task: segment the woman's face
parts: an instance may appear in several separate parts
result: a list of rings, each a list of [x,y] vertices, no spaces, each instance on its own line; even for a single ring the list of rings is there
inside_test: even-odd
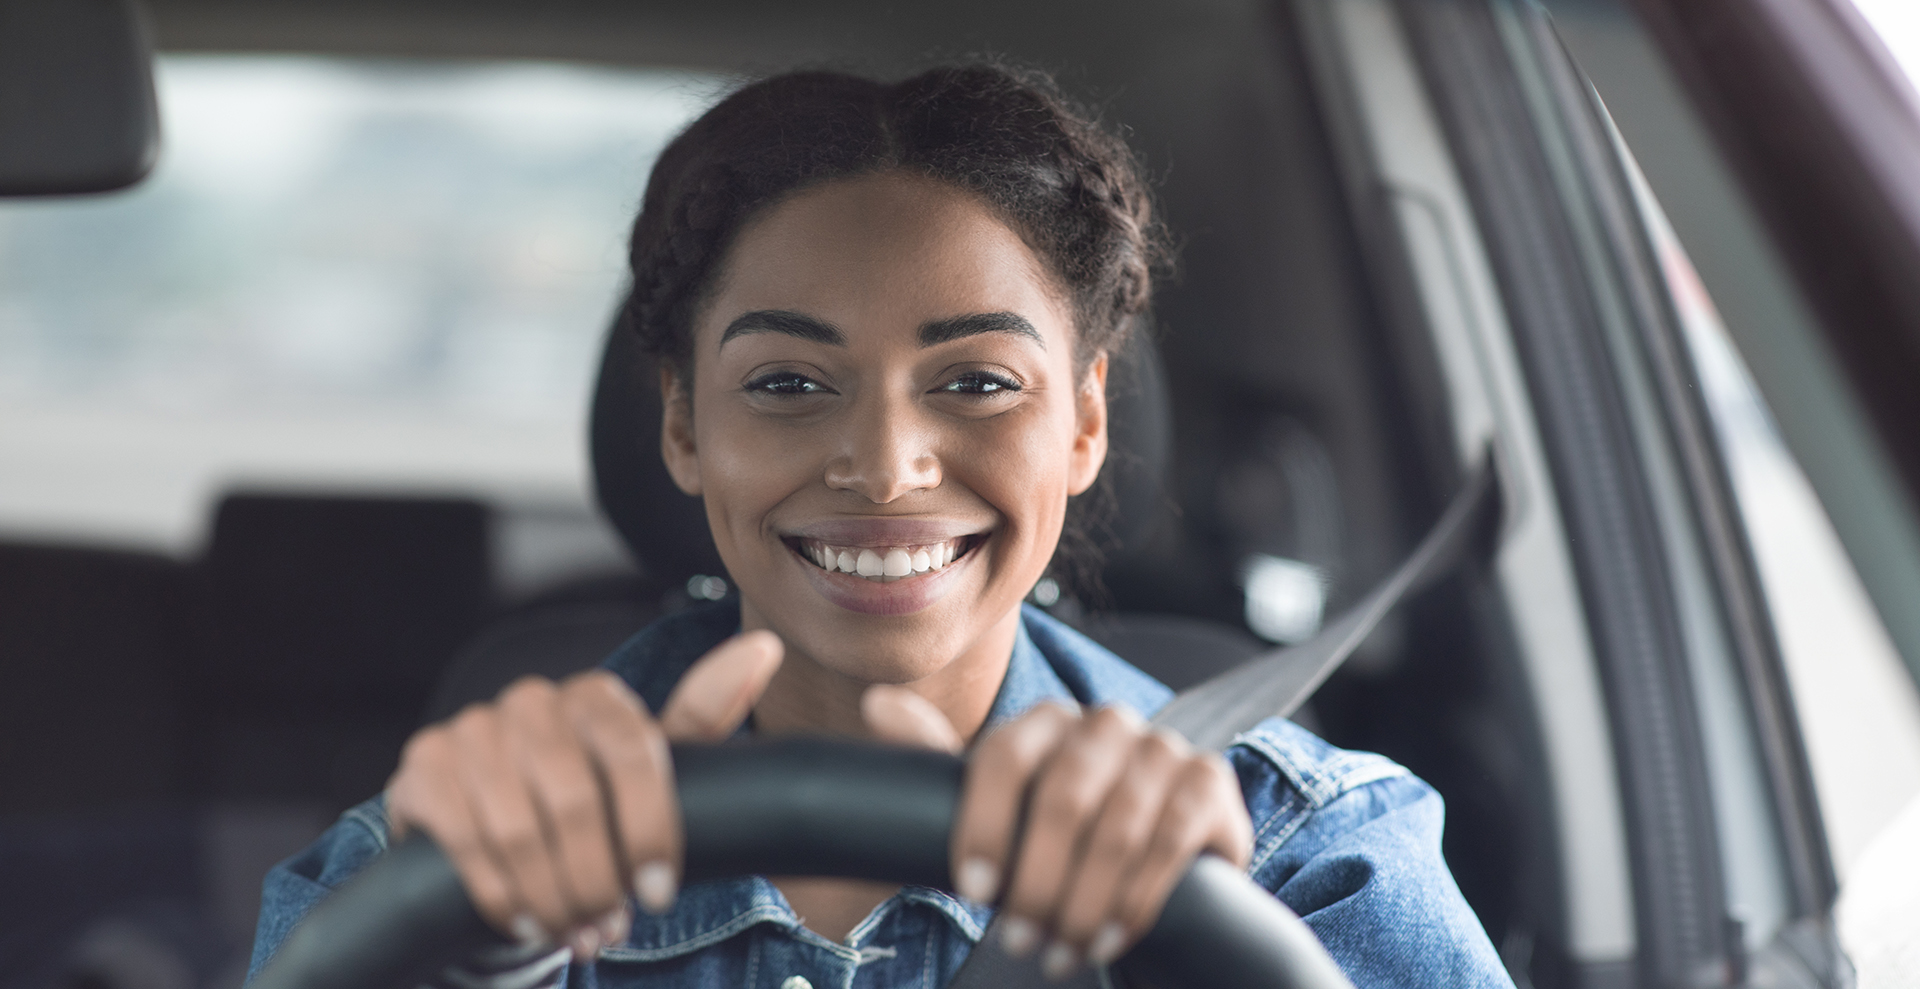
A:
[[[742,593],[743,624],[774,629],[794,651],[861,683],[908,683],[941,671],[1009,617],[1051,560],[1069,497],[1093,483],[1105,453],[1104,357],[1076,381],[1070,302],[1022,239],[968,192],[926,178],[887,173],[830,183],[799,194],[759,215],[738,235],[694,327],[691,397],[669,378],[663,453],[679,486],[703,498],[718,550]]]

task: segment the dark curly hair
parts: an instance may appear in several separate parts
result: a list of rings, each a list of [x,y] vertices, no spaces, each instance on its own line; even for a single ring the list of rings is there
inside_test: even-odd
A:
[[[970,191],[994,208],[1050,268],[1073,302],[1078,333],[1074,355],[1083,369],[1096,353],[1117,351],[1134,316],[1148,307],[1153,272],[1164,255],[1148,189],[1129,146],[1065,97],[1046,74],[982,63],[938,68],[891,85],[837,72],[812,71],[780,75],[744,86],[707,111],[665,148],[653,169],[630,241],[632,288],[621,320],[639,334],[644,349],[684,376],[690,368],[692,319],[735,235],[753,215],[799,191],[832,180],[892,170],[915,172]]]

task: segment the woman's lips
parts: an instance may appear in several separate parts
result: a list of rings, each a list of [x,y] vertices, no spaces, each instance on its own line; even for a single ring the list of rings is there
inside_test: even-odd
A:
[[[926,543],[855,547],[837,545],[820,540],[788,538],[786,542],[808,580],[823,597],[849,611],[878,615],[900,615],[918,612],[937,601],[972,560],[986,536],[982,534]],[[852,569],[841,569],[840,563],[847,562]],[[925,569],[915,569],[923,561]]]

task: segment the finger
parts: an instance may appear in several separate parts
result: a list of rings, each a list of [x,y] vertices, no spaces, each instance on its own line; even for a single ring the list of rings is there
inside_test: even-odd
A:
[[[734,637],[720,644],[691,667],[671,694],[659,720],[668,738],[679,740],[700,741],[723,741],[741,726],[780,664],[785,650],[777,636],[767,630],[754,630]]]
[[[389,843],[397,844],[413,832],[421,813],[439,814],[452,804],[441,798],[451,795],[460,797],[457,806],[465,807],[465,798],[452,780],[454,754],[449,727],[452,718],[421,729],[408,739],[384,793],[389,823]],[[440,842],[431,828],[426,832]]]
[[[961,802],[953,831],[952,867],[958,893],[979,903],[993,902],[1002,886],[1002,876],[1012,856],[1012,847],[1028,785],[1063,736],[1080,720],[1077,714],[1056,703],[1042,703],[1014,720],[995,729],[980,741],[968,762]]]
[[[598,925],[598,931],[605,946],[612,946],[620,944],[626,940],[631,931],[632,916],[628,906],[624,903],[602,918]]]
[[[1048,929],[1056,929],[1058,908],[1066,886],[1069,869],[1094,820],[1128,762],[1134,736],[1142,729],[1140,719],[1125,708],[1104,707],[1087,716],[1062,742],[1032,785],[1028,814],[1003,910],[1013,917],[1031,920]],[[1042,969],[1050,978],[1063,978],[1079,964],[1078,952],[1069,944],[1055,940],[1042,957]]]
[[[561,891],[539,811],[514,758],[496,705],[480,705],[469,709],[451,723],[452,739],[460,755],[455,772],[478,823],[482,842],[514,890],[516,902],[524,909],[509,920],[509,933],[524,942],[549,941],[570,930],[571,912]]]
[[[1223,758],[1211,753],[1185,761],[1169,791],[1147,850],[1130,874],[1124,878],[1117,899],[1116,919],[1135,937],[1151,929],[1173,888],[1200,852],[1212,851],[1243,868],[1248,860],[1251,844],[1251,826],[1236,777]]]
[[[576,732],[597,766],[610,798],[622,856],[621,869],[643,907],[657,915],[670,909],[677,895],[683,844],[671,758],[665,734],[637,696],[615,675],[602,669],[573,676],[563,687],[563,703]]]
[[[583,927],[604,918],[624,900],[610,824],[610,811],[600,778],[563,710],[559,687],[544,678],[527,677],[507,689],[498,701],[509,749],[535,803],[560,895],[568,912],[566,929],[548,928],[556,933],[576,932],[575,950],[588,958],[598,953],[598,933]]]
[[[457,754],[449,727],[438,726],[418,732],[407,744],[387,793],[387,810],[392,823],[391,840],[396,843],[417,828],[430,836],[452,863],[478,913],[499,932],[511,933],[513,919],[526,910],[519,904],[510,883],[485,846],[466,794],[461,788],[455,764]]]
[[[1253,829],[1237,773],[1224,755],[1217,752],[1204,752],[1197,755],[1205,764],[1206,791],[1210,800],[1223,807],[1222,816],[1216,819],[1216,825],[1203,849],[1217,855],[1244,871],[1249,867],[1252,853]]]
[[[908,689],[890,685],[874,685],[863,693],[861,703],[863,717],[876,738],[899,745],[955,753],[959,753],[964,746],[958,733],[942,711],[929,700]]]
[[[1098,966],[1111,963],[1140,932],[1130,930],[1118,921],[1116,903],[1123,880],[1137,869],[1150,844],[1170,791],[1191,750],[1184,741],[1167,733],[1149,732],[1136,740],[1121,780],[1111,789],[1075,859],[1054,924],[1055,937]]]

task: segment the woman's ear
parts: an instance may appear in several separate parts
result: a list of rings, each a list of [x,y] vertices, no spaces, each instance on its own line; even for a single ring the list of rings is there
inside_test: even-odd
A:
[[[1069,495],[1078,495],[1087,490],[1097,479],[1108,450],[1108,415],[1106,386],[1109,364],[1108,355],[1103,352],[1096,355],[1084,376],[1076,397],[1076,432],[1070,458],[1068,489]]]
[[[676,485],[687,495],[698,496],[702,494],[697,450],[693,427],[690,389],[682,374],[663,365],[660,369],[660,391],[662,402],[661,455],[669,473]]]

